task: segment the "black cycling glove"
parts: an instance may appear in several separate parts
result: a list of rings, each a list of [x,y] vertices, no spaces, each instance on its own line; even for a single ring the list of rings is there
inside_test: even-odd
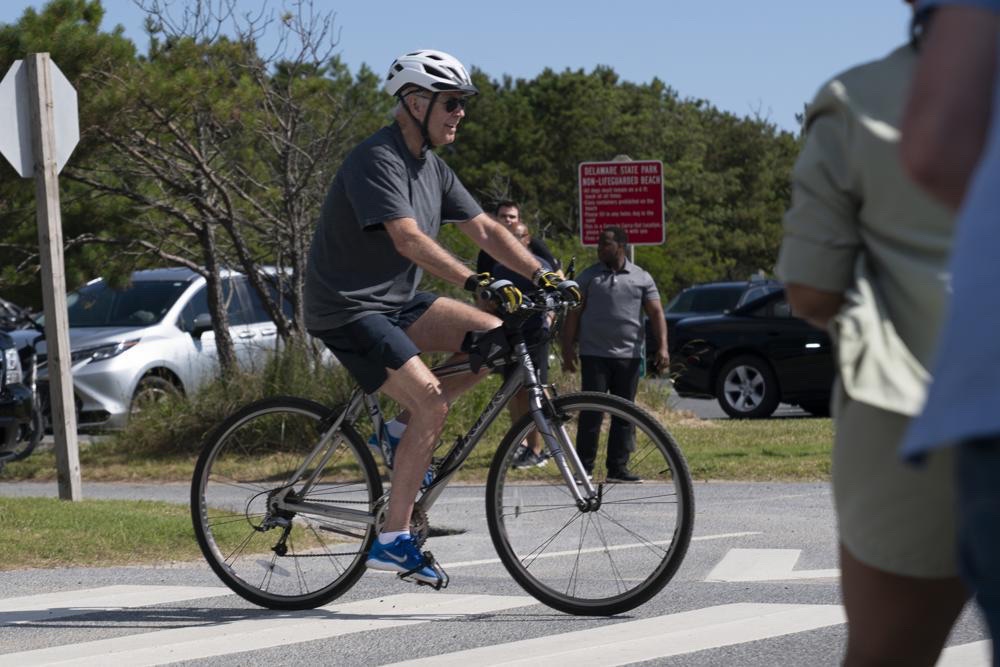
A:
[[[464,286],[466,290],[477,293],[480,297],[494,301],[499,306],[501,310],[509,314],[517,311],[523,303],[523,295],[519,289],[507,279],[495,280],[488,271],[471,275],[467,278]]]
[[[557,273],[540,269],[535,275],[535,282],[540,288],[550,291],[558,291],[566,301],[572,304],[580,304],[582,297],[578,283],[572,280],[568,280],[562,277]]]

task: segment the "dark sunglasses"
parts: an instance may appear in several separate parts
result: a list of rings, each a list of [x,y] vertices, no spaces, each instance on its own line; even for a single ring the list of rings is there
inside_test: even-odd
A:
[[[453,113],[460,108],[464,110],[466,107],[469,99],[465,97],[453,97],[448,99],[443,103],[445,110],[449,113]]]

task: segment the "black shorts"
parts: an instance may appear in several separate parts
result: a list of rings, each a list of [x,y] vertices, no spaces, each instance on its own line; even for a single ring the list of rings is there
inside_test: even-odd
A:
[[[438,297],[432,293],[418,292],[411,301],[397,311],[368,315],[335,329],[308,332],[313,336],[323,341],[338,360],[361,386],[366,393],[373,393],[381,387],[388,377],[386,368],[397,370],[412,357],[418,355],[420,351],[404,331],[424,314]]]

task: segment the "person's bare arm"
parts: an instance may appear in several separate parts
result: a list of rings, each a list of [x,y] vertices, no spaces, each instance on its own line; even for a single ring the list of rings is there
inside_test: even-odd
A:
[[[562,326],[561,335],[562,359],[563,369],[568,372],[575,372],[576,368],[577,353],[576,349],[578,329],[582,311],[585,306],[581,305],[581,307],[567,312]]]
[[[800,284],[788,283],[785,287],[785,292],[794,315],[805,320],[817,328],[826,329],[831,319],[837,315],[844,301],[843,293],[821,290]]]
[[[459,286],[464,286],[466,280],[473,272],[421,230],[413,218],[400,218],[385,222],[385,227],[397,251],[402,255],[433,275]]]
[[[501,224],[495,221],[486,214],[480,214],[473,219],[458,224],[459,229],[481,248],[503,265],[532,280],[535,273],[541,266],[537,259]]]
[[[919,61],[902,123],[901,157],[904,167],[914,181],[953,209],[960,205],[984,144],[989,123],[996,65],[997,43],[1000,16],[986,9],[970,6],[944,6],[937,10],[921,43]]]
[[[661,303],[659,299],[645,300],[643,306],[645,313],[650,319],[653,332],[657,339],[659,345],[655,362],[655,368],[658,373],[666,372],[669,368],[669,358],[667,332],[665,318]]]

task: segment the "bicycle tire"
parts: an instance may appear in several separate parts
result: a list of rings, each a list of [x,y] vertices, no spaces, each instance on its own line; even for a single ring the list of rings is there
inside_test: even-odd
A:
[[[198,459],[192,480],[191,509],[195,533],[202,552],[214,572],[231,590],[252,603],[272,609],[295,610],[315,608],[333,600],[351,588],[365,571],[364,559],[375,535],[374,526],[305,513],[271,513],[267,506],[268,495],[299,483],[291,478],[319,440],[321,423],[331,410],[313,401],[292,397],[276,397],[255,402],[234,413],[209,434]],[[371,454],[353,427],[344,423],[336,436],[337,444],[309,493],[302,500],[372,512],[382,493],[381,480]],[[314,469],[310,465],[303,477]],[[287,540],[279,539],[287,531]],[[274,520],[285,525],[271,525]]]
[[[529,414],[514,424],[500,444],[491,465],[486,488],[487,520],[492,541],[505,568],[527,593],[552,608],[574,615],[614,615],[633,609],[659,593],[675,574],[689,547],[694,521],[694,499],[688,467],[674,438],[653,416],[633,403],[611,395],[592,392],[577,392],[552,399],[553,419],[563,425],[573,445],[580,413],[599,413],[620,418],[635,428],[635,447],[628,465],[644,479],[642,484],[608,483],[606,467],[606,441],[603,437],[594,460],[593,483],[601,488],[602,502],[598,511],[583,512],[578,508],[554,461],[543,467],[516,469],[513,464],[518,447],[533,425]]]

